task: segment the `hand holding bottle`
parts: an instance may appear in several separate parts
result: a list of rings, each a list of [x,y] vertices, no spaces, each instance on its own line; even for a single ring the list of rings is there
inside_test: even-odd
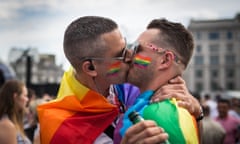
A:
[[[134,113],[130,113],[129,116],[130,120],[135,124],[127,130],[125,136],[124,136],[122,141],[121,144],[126,144],[126,143],[130,144],[133,143],[137,143],[138,141],[142,142],[143,140],[145,143],[154,144],[152,143],[170,144],[167,139],[168,139],[168,134],[164,132],[164,130],[158,126],[157,126],[155,122],[150,120],[145,120],[136,112],[132,112]]]

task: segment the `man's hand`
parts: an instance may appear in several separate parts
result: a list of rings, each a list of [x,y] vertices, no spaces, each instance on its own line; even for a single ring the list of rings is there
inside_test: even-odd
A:
[[[168,138],[168,134],[164,132],[164,131],[161,127],[157,126],[155,122],[150,120],[144,120],[146,121],[142,121],[130,127],[126,132],[121,142],[121,144],[142,144],[140,143],[149,144],[155,144],[163,142],[167,140]]]
[[[170,80],[169,83],[163,86],[155,92],[155,93],[151,100],[153,101],[151,102],[156,102],[171,98],[176,98],[178,101],[178,105],[187,109],[191,115],[192,114],[195,118],[197,118],[199,117],[201,112],[201,108],[200,104],[196,98],[195,98],[191,95],[186,87],[185,81],[179,76],[175,78]]]

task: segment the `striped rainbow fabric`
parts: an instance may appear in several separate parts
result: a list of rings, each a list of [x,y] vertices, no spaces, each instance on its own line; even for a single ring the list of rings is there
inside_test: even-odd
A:
[[[72,67],[69,71],[65,72],[59,90],[57,99],[48,103],[38,106],[38,113],[40,125],[41,144],[78,144],[76,143],[92,144],[95,140],[112,122],[118,114],[118,108],[115,106],[109,103],[105,97],[89,89],[82,85],[74,78],[73,73]]]
[[[143,93],[142,93],[136,100],[134,105],[130,108],[127,111],[123,116],[122,127],[120,130],[120,134],[123,136],[125,132],[132,124],[128,118],[128,114],[132,112],[133,111],[138,111],[143,118],[147,120],[153,120],[168,133],[169,137],[168,141],[172,144],[196,144],[200,143],[199,141],[199,137],[197,124],[195,118],[192,116],[190,114],[186,109],[179,107],[178,107],[176,99],[166,100],[161,102],[150,104],[149,105],[149,100],[153,94],[153,91],[147,91]]]

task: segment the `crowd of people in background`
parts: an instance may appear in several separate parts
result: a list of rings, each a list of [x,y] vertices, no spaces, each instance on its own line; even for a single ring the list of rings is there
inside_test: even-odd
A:
[[[220,96],[222,95],[211,96],[207,94],[202,97],[201,101],[200,101],[203,107],[203,111],[205,116],[202,122],[203,124],[203,134],[202,138],[204,144],[239,144],[240,142],[240,101],[238,98],[224,97]]]

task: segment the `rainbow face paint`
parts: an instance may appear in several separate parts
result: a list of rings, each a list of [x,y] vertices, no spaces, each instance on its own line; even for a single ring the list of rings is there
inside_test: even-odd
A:
[[[134,65],[140,68],[146,68],[151,62],[151,58],[149,57],[147,57],[137,54],[134,59]]]
[[[119,61],[117,62],[116,62],[110,65],[109,68],[108,72],[107,73],[108,76],[112,76],[117,74],[120,70],[120,68],[121,62]]]

